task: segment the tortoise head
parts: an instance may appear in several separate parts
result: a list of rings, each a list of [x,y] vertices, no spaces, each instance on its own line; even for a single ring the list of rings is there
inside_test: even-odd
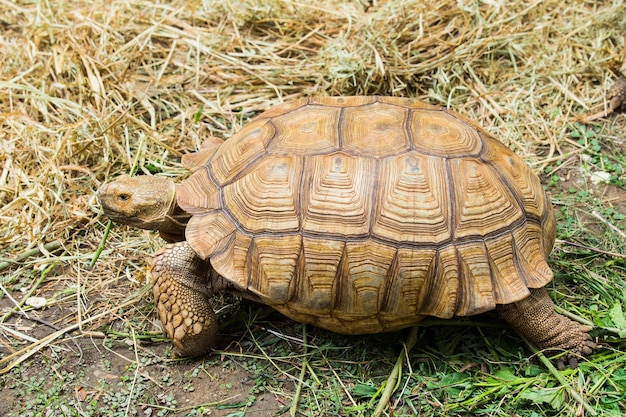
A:
[[[163,177],[147,176],[130,177],[126,176],[121,176],[113,181],[105,184],[98,189],[97,196],[105,215],[116,222],[144,229],[160,231],[162,235],[176,235],[176,240],[183,240],[184,229],[189,216],[183,213],[176,203],[176,186],[173,181]]]

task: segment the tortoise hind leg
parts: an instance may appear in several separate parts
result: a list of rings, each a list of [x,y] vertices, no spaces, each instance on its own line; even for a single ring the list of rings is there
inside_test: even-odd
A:
[[[497,309],[503,319],[509,323],[515,330],[541,349],[552,349],[567,350],[571,352],[567,357],[570,367],[577,367],[577,355],[589,355],[596,346],[592,341],[587,328],[554,311],[554,305],[545,288],[530,289],[530,295],[525,299],[515,303],[504,305],[498,305]]]
[[[186,242],[182,242],[166,246],[156,253],[152,268],[153,290],[157,311],[166,335],[171,339],[175,349],[176,356],[183,357],[191,357],[206,354],[215,343],[218,325],[215,314],[210,304],[210,299],[213,294],[211,288],[211,268],[210,263],[199,258]]]

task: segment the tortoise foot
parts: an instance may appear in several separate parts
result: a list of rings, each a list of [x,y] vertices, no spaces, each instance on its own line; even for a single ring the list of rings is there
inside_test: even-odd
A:
[[[554,305],[544,287],[539,289],[531,289],[531,294],[525,299],[515,303],[498,306],[498,312],[515,330],[541,349],[552,350],[562,350],[567,351],[566,355],[557,361],[557,366],[563,370],[566,360],[570,367],[575,368],[578,364],[578,359],[591,353],[598,346],[592,341],[588,332],[591,328],[579,324],[566,317],[554,312]]]
[[[152,268],[152,275],[154,284],[153,291],[158,314],[167,337],[171,339],[175,349],[175,355],[179,357],[193,357],[207,353],[215,343],[217,328],[217,322],[215,314],[210,304],[211,295],[207,272],[211,270],[207,262],[198,257],[185,241],[175,244],[166,246],[156,254]]]

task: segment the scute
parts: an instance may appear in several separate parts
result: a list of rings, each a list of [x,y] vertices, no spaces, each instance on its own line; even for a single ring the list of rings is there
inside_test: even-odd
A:
[[[532,288],[538,288],[542,287],[552,280],[553,274],[546,260],[542,250],[543,248],[544,231],[536,224],[528,224],[526,228],[518,228],[512,231],[515,241],[515,254],[517,257],[517,263],[524,276],[527,287]]]
[[[254,161],[265,154],[265,148],[270,139],[274,136],[275,132],[273,126],[265,120],[260,119],[250,123],[220,147],[208,164],[212,177],[222,186],[231,182]]]
[[[199,215],[194,215],[190,220],[186,230],[186,239],[194,250],[201,258],[206,259],[228,251],[228,244],[234,236],[237,228],[223,211],[213,211],[208,213]]]
[[[524,213],[528,216],[538,220],[544,216],[548,205],[548,200],[537,176],[533,174],[529,167],[507,148],[501,143],[491,138],[487,138],[486,142],[488,146],[482,158],[494,167],[498,174],[502,177],[502,181],[508,184],[510,189],[517,197],[523,207]]]
[[[409,326],[425,315],[444,317],[474,314],[525,298],[531,288],[543,287],[553,276],[545,260],[554,240],[554,219],[549,202],[537,178],[521,159],[474,124],[449,111],[411,99],[383,97],[325,97],[305,99],[278,106],[258,116],[211,155],[209,150],[188,161],[205,161],[180,188],[179,204],[193,216],[187,228],[187,240],[200,256],[209,258],[217,273],[292,318],[343,333],[370,333]]]
[[[247,267],[250,268],[248,286],[249,290],[270,301],[270,305],[275,304],[281,305],[291,299],[297,282],[295,278],[297,264],[300,258],[302,241],[301,237],[297,235],[288,235],[281,238],[278,242],[272,236],[257,236],[253,239],[249,248],[249,259]]]
[[[372,232],[374,236],[391,241],[428,245],[449,241],[452,237],[452,226],[449,220],[451,215],[449,206],[450,196],[447,190],[447,178],[446,161],[442,158],[425,155],[415,151],[411,151],[394,157],[385,158],[382,162],[379,178],[378,201]]]
[[[310,311],[317,311],[319,315],[330,314],[334,305],[334,300],[337,289],[340,284],[338,278],[340,274],[339,266],[344,255],[345,241],[308,237],[304,236],[302,247],[302,259],[297,270],[297,287],[290,307],[307,315]]]
[[[436,249],[428,247],[406,247],[398,249],[392,270],[394,279],[390,278],[381,310],[381,318],[386,322],[407,314],[414,316],[429,315],[433,313],[424,308],[429,295],[430,287],[436,284],[436,261],[438,254]]]
[[[512,190],[504,184],[493,168],[473,158],[451,160],[452,185],[454,183],[456,207],[454,209],[455,217],[454,232],[456,239],[471,236],[480,236],[489,235],[508,228],[522,220],[524,214]]]
[[[415,147],[418,151],[442,157],[466,157],[478,155],[482,147],[482,141],[480,136],[476,127],[465,122],[456,117],[449,112],[441,110],[433,111],[424,110],[413,112],[410,125]]]
[[[495,292],[494,285],[491,279],[492,274],[488,260],[489,257],[484,244],[480,242],[469,244],[456,245],[458,264],[458,269],[460,280],[460,287],[464,289],[458,296],[455,314],[462,316],[467,316],[481,313],[495,308],[498,300]]]
[[[268,146],[268,154],[273,155],[310,155],[329,152],[339,149],[339,133],[337,128],[339,121],[341,109],[325,106],[311,106],[300,108],[289,113],[272,118],[271,122],[275,129],[276,135]]]
[[[220,198],[220,189],[211,179],[206,169],[198,169],[185,181],[178,187],[177,196],[177,201],[180,207],[188,213],[193,214],[204,214],[213,211],[222,209]]]
[[[383,157],[407,151],[410,146],[410,140],[405,126],[410,111],[406,108],[386,105],[381,103],[374,103],[365,106],[345,108],[339,129],[344,149],[352,154],[364,157]]]
[[[265,158],[249,167],[242,175],[240,179],[223,187],[223,199],[228,202],[227,210],[232,217],[236,219],[243,229],[250,233],[276,232],[280,233],[299,230],[300,224],[298,212],[300,184],[302,168],[302,159],[297,157],[276,157],[272,158]]]
[[[335,153],[327,155],[319,155],[311,156],[305,163],[306,167],[302,183],[302,232],[328,236],[340,236],[346,239],[354,237],[367,235],[370,227],[372,201],[374,197],[375,163],[373,159],[355,157],[342,153]]]
[[[380,311],[384,294],[384,290],[392,277],[392,267],[397,250],[387,245],[373,241],[366,242],[347,242],[345,248],[345,260],[339,265],[343,269],[339,277],[340,281],[334,301],[334,305],[337,317],[344,320],[357,319],[371,315],[371,311]]]

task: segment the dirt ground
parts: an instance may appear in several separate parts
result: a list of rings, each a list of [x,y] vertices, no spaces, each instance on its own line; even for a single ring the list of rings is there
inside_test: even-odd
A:
[[[255,381],[256,376],[242,362],[213,355],[204,359],[186,360],[171,359],[171,349],[168,342],[153,343],[149,341],[137,344],[129,339],[108,340],[98,335],[91,337],[69,333],[35,357],[26,361],[5,378],[0,395],[0,416],[36,415],[41,416],[90,415],[97,416],[122,415],[168,415],[188,415],[190,410],[205,406],[206,412],[193,415],[228,416],[242,415],[260,417],[283,414],[289,405],[289,399],[284,397],[283,391],[293,392],[293,381],[287,377],[274,381],[276,390],[263,378]],[[54,307],[40,312],[29,312],[30,320],[22,317],[9,321],[20,331],[40,339],[55,331],[56,327],[49,324],[68,312]],[[6,300],[1,301],[0,308],[7,308]],[[59,403],[58,397],[66,398]]]

